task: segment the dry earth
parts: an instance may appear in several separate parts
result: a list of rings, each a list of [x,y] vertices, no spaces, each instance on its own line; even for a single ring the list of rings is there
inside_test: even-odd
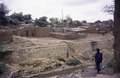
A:
[[[98,34],[100,35],[96,34],[88,34],[87,38],[83,39],[72,40],[61,40],[53,38],[48,37],[42,38],[28,38],[24,37],[14,36],[14,41],[6,46],[9,47],[7,48],[14,50],[19,49],[23,49],[32,47],[41,46],[47,47],[52,46],[63,44],[64,41],[67,42],[79,42],[77,41],[83,42],[83,43],[88,41],[92,41],[96,40],[97,41],[106,40],[114,37],[110,34],[109,34],[105,36]],[[25,71],[28,72],[33,73],[37,73],[37,71],[33,72],[29,72],[32,71],[33,71],[37,69],[40,69],[40,71],[47,67],[49,67],[49,66],[54,68],[53,66],[60,63],[62,64],[61,70],[63,68],[67,68],[67,65],[64,63],[54,59],[46,58],[41,58],[39,59],[35,59],[28,61],[23,62],[25,63],[17,64],[12,64],[11,63],[13,70],[17,70],[23,68],[29,71]],[[82,58],[79,58],[82,64],[80,65],[89,66],[94,66],[94,61],[90,59],[88,59],[86,61],[86,56],[90,56],[88,57],[92,58],[91,55],[95,54],[92,52],[87,52],[89,53],[85,53],[81,56],[84,58],[80,59]],[[103,49],[102,52],[105,53],[104,56],[105,59],[104,60],[105,63],[109,62],[113,56],[112,51],[112,49]],[[81,78],[81,77],[62,77],[65,78]],[[33,69],[33,65],[34,66],[37,66],[38,63],[39,67],[40,68],[35,68]],[[99,76],[102,77],[102,75],[97,75],[98,77],[99,78]],[[77,73],[76,75],[82,75],[78,73]],[[28,70],[29,69],[32,69],[32,70]],[[70,76],[72,74],[68,75]],[[31,66],[32,63],[32,68]],[[74,74],[72,75],[73,76],[74,76]],[[60,78],[62,78],[61,76]]]

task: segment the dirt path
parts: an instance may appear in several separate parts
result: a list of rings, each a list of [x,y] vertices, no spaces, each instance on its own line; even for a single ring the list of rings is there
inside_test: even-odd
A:
[[[100,74],[97,74],[95,69],[91,68],[86,69],[84,72],[73,73],[59,76],[49,77],[50,78],[120,78],[120,74],[114,74],[111,68],[107,68],[103,70],[102,70]]]

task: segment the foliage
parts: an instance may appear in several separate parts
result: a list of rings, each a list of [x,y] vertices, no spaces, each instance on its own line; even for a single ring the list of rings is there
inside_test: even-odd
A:
[[[30,14],[25,14],[24,16],[22,12],[18,13],[14,13],[11,15],[10,15],[9,19],[9,23],[13,25],[17,25],[21,23],[23,23],[27,24],[32,22],[32,19]]]
[[[80,63],[79,59],[75,58],[71,58],[67,60],[66,64],[70,66],[74,66],[80,64]]]
[[[100,22],[102,21],[99,20],[95,21],[95,23],[102,23]]]
[[[4,3],[0,3],[0,25],[4,25],[4,26],[8,24],[7,17],[6,19],[6,14],[10,13],[9,12],[9,11]]]
[[[2,62],[0,62],[0,75],[6,72],[8,68],[6,64]]]
[[[56,26],[60,26],[60,22],[58,18],[56,16],[55,18],[51,18],[49,19],[51,26],[55,27]]]
[[[35,25],[37,25],[41,27],[46,27],[48,24],[47,17],[45,16],[41,17],[40,18],[35,20]]]
[[[24,21],[23,14],[22,12],[18,13],[14,13],[11,15],[10,16],[12,19],[16,19],[21,22]]]
[[[87,21],[85,20],[83,20],[82,23],[87,23]]]
[[[107,67],[109,68],[113,67],[114,61],[114,59],[111,59],[110,62],[107,63]]]
[[[112,1],[112,3],[108,5],[106,5],[103,9],[103,11],[110,14],[114,14],[114,9],[115,11],[114,7],[115,9],[114,1]]]
[[[71,17],[70,16],[66,16],[66,20],[65,20],[68,26],[72,26],[73,25],[73,21]]]
[[[8,50],[7,49],[5,46],[0,46],[0,54],[2,55],[6,53],[7,53]]]
[[[114,12],[114,5],[107,5],[104,7],[104,11],[110,14],[113,14]]]
[[[73,24],[75,27],[80,26],[82,26],[82,24],[79,20],[75,20],[74,19]]]
[[[0,55],[2,55],[3,53],[3,55],[9,51],[5,46],[5,44],[10,43],[7,41],[0,41]]]

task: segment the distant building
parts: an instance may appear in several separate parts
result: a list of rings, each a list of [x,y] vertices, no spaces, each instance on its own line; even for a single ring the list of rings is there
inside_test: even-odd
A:
[[[23,26],[19,28],[18,29],[13,31],[14,35],[28,37],[45,37],[49,36],[50,30],[50,28],[46,27],[30,26],[29,25],[27,26]]]
[[[68,32],[75,33],[79,33],[85,31],[86,29],[78,27],[79,28],[63,28],[63,31],[66,33],[70,33]]]

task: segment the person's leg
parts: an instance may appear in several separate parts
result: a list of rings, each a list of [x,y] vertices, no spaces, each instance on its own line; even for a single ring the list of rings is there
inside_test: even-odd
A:
[[[97,72],[98,74],[101,70],[100,69],[100,64],[98,62],[96,65]]]

